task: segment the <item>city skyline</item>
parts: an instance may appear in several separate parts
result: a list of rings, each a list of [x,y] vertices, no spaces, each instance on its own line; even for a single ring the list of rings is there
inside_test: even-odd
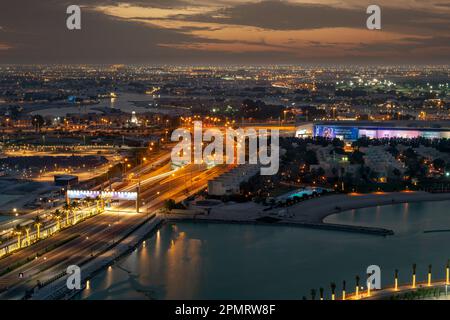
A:
[[[2,0],[0,10],[0,300],[146,300],[147,309],[164,315],[225,318],[229,315],[267,317],[296,312],[304,300],[450,300],[450,218],[450,1],[436,0],[130,0]]]
[[[82,9],[81,18],[82,30],[70,31],[66,28],[66,9],[72,2],[48,0],[39,2],[26,0],[6,4],[5,10],[0,10],[0,62],[5,64],[68,63],[234,64],[305,64],[312,63],[331,64],[335,63],[388,64],[447,64],[450,51],[450,36],[449,29],[450,5],[439,1],[380,1],[382,30],[367,30],[366,25],[368,1],[243,1],[239,0],[225,1],[130,1],[82,0],[77,3]]]

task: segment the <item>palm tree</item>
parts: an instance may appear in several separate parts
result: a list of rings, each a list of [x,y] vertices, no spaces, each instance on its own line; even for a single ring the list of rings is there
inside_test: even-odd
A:
[[[324,288],[320,287],[322,288],[319,288],[320,296],[320,300],[324,300]]]
[[[94,199],[96,203],[97,212],[100,212],[102,209],[102,198],[99,196],[98,196]]]
[[[398,288],[398,269],[395,269],[394,282],[394,287],[396,291]]]
[[[31,243],[30,237],[29,233],[31,228],[28,226],[27,225],[24,229],[26,233],[26,237],[28,245],[28,247]]]
[[[416,264],[414,263],[412,267],[413,269],[413,288],[415,288],[416,284]]]
[[[344,279],[343,284],[342,292],[343,296],[342,299],[345,300],[346,290],[346,282]]]
[[[17,224],[14,230],[14,234],[17,235],[17,241],[18,249],[22,248],[21,247],[21,236],[23,233],[23,229],[21,225],[19,224]]]
[[[92,198],[88,197],[86,197],[85,199],[84,197],[83,204],[83,205],[88,206],[91,204]]]
[[[76,212],[77,214],[77,211],[80,207],[80,205],[78,201],[73,201],[71,205],[72,209],[73,217],[73,224],[75,224],[77,222],[78,218]]]
[[[311,299],[314,300],[315,300],[316,292],[316,290],[315,289],[311,289]]]
[[[428,267],[428,286],[431,286],[431,277],[432,267],[431,263]]]
[[[356,291],[355,289],[356,298],[358,298],[359,294],[359,287],[360,277],[358,275],[355,277],[356,283]]]
[[[446,284],[450,284],[450,258],[447,262],[446,267]]]
[[[335,294],[336,284],[333,282],[330,284],[332,296],[332,300],[335,300]]]
[[[41,219],[40,219],[39,215],[37,215],[34,220],[34,225],[36,228],[37,232],[37,236],[36,241],[40,239],[40,228],[42,225]]]
[[[71,204],[69,203],[65,203],[63,207],[64,212],[65,210],[66,216],[66,227],[70,226],[69,225],[69,214],[72,209]]]
[[[94,204],[95,203],[95,199],[88,197],[87,197],[84,199],[86,207],[88,208]],[[88,209],[89,216],[92,211],[90,210],[89,210]]]
[[[57,209],[53,214],[53,218],[57,221],[57,230],[60,230],[61,229],[61,225],[60,221],[62,217],[62,213],[61,211]]]

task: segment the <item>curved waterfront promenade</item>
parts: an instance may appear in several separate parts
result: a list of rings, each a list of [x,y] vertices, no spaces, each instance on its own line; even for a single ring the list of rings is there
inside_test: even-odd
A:
[[[111,264],[120,254],[116,252],[119,248],[122,254],[135,247],[143,237],[151,231],[159,228],[161,220],[189,220],[210,223],[219,223],[260,224],[279,226],[294,226],[366,233],[371,234],[388,235],[389,229],[332,224],[322,222],[325,217],[340,211],[380,205],[387,205],[395,203],[441,200],[446,200],[450,198],[450,194],[430,194],[423,192],[404,192],[400,193],[381,193],[361,195],[351,195],[333,194],[308,200],[287,208],[279,208],[263,212],[264,206],[252,202],[237,204],[230,204],[215,208],[208,214],[194,214],[190,210],[188,214],[179,213],[175,214],[161,214],[144,227],[142,232],[135,232],[130,242],[126,241],[122,247],[113,249],[114,253],[107,252],[101,257],[91,262],[88,268],[89,272],[85,275],[88,279],[100,269]],[[411,285],[399,286],[400,291],[395,291],[391,288],[375,291],[367,298],[367,292],[361,291],[358,297],[349,293],[346,299],[387,299],[394,294],[401,294],[412,290]],[[56,293],[60,296],[64,296],[64,282],[56,282],[34,298],[45,298]],[[261,218],[272,216],[277,217],[279,211],[287,210],[288,215],[280,217],[276,223],[260,222]],[[435,282],[430,286],[442,287],[443,283]],[[335,207],[339,205],[339,211]],[[56,290],[61,288],[62,291]]]
[[[443,280],[437,280],[428,284],[426,281],[422,282],[418,282],[414,288],[411,284],[407,284],[399,285],[396,290],[395,285],[378,290],[371,290],[370,293],[366,290],[361,290],[357,296],[354,292],[347,294],[345,300],[391,300],[394,296],[402,297],[406,294],[416,292],[419,290],[432,290],[436,289],[439,290],[439,296],[430,296],[417,299],[427,299],[446,300],[450,300],[450,283]],[[342,294],[339,296],[337,296],[336,300],[342,300]]]
[[[312,222],[322,222],[327,216],[344,211],[369,207],[388,205],[394,204],[430,201],[437,201],[450,200],[450,193],[442,193],[436,194],[420,191],[406,191],[404,192],[390,192],[392,193],[379,192],[367,194],[351,193],[353,194],[341,194],[329,195],[325,197],[317,198],[299,203],[289,208],[295,213],[297,218]]]
[[[433,280],[443,278],[443,268],[448,256],[442,250],[448,241],[449,233],[430,235],[423,234],[424,229],[438,229],[448,222],[448,200],[407,205],[392,205],[364,210],[348,211],[334,216],[331,220],[337,223],[354,223],[358,221],[365,225],[382,225],[396,231],[397,236],[383,238],[349,234],[345,232],[322,232],[275,225],[271,227],[249,225],[243,222],[232,223],[201,219],[206,215],[193,216],[194,221],[199,220],[203,223],[177,223],[167,225],[157,234],[119,264],[136,274],[149,276],[151,280],[145,289],[116,265],[91,280],[91,288],[83,292],[82,298],[97,299],[101,297],[120,298],[124,295],[109,290],[111,283],[120,282],[120,292],[130,291],[137,299],[147,299],[142,292],[164,287],[168,289],[152,291],[151,297],[160,299],[171,298],[203,299],[208,297],[217,298],[269,298],[274,296],[295,299],[311,297],[309,288],[315,288],[317,300],[320,286],[324,288],[325,299],[331,299],[330,283],[336,282],[336,299],[341,299],[342,280],[346,280],[347,299],[353,299],[352,294],[355,290],[355,275],[361,275],[359,283],[365,287],[366,266],[375,263],[383,269],[381,284],[385,290],[372,292],[371,299],[391,299],[391,292],[403,299],[437,299],[434,286],[422,289],[413,294],[408,292],[412,278],[411,265],[417,261],[417,281],[426,280],[425,270],[429,263],[433,265]],[[403,284],[398,292],[389,289],[392,285],[396,268],[400,271],[399,283]],[[229,204],[225,209],[238,208],[250,212],[251,204]],[[191,273],[192,277],[179,288],[179,275]],[[366,290],[360,287],[358,299],[366,299]],[[267,261],[280,261],[275,266],[267,267]],[[272,281],[260,282],[261,273]],[[197,270],[210,270],[204,275]],[[258,274],[252,275],[248,274],[252,270]],[[440,299],[445,291],[440,289]],[[178,275],[169,281],[164,279]],[[231,217],[240,213],[233,211]],[[217,278],[218,269],[222,276]],[[234,291],[240,292],[236,297]]]

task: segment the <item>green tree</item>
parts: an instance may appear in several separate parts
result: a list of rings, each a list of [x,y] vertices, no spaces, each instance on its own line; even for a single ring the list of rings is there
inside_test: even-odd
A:
[[[309,165],[313,165],[318,164],[318,162],[316,154],[313,150],[307,150],[304,156],[305,163]]]
[[[175,200],[171,199],[169,199],[165,201],[164,205],[165,209],[170,211],[171,210],[175,209],[176,205],[176,204]]]
[[[44,118],[40,115],[34,115],[32,119],[33,126],[34,126],[36,131],[40,131],[43,126],[44,126],[45,122]]]
[[[42,222],[40,217],[38,216],[40,215],[36,215],[36,217],[34,219],[34,225],[36,229],[37,233],[36,240],[39,240],[40,238],[40,227],[42,226]]]
[[[446,164],[444,160],[439,158],[438,158],[433,161],[433,167],[438,170],[443,170],[445,168]]]

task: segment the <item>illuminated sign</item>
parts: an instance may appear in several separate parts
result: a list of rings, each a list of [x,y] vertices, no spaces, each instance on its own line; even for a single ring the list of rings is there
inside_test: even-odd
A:
[[[330,126],[316,125],[314,129],[314,136],[319,136],[331,139],[338,138],[344,140],[357,140],[359,135],[359,129],[355,127],[348,127]]]
[[[358,138],[365,137],[372,139],[404,138],[409,139],[420,137],[429,139],[448,138],[450,137],[450,131],[446,130],[432,129],[426,129],[394,128],[359,127],[354,127],[327,125],[314,125],[314,135],[331,139],[338,138],[342,140],[353,141],[357,140]]]
[[[80,190],[67,190],[67,197],[70,199],[84,199],[89,198],[94,199],[100,197],[106,199],[118,200],[137,201],[137,192],[130,192],[108,191],[100,191]]]

